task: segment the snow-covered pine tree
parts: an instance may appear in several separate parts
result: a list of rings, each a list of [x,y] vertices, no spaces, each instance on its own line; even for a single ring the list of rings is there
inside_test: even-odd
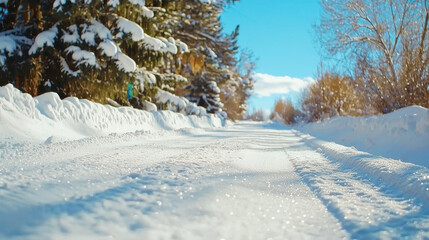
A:
[[[18,88],[33,95],[37,95],[41,79],[40,76],[41,65],[38,58],[33,59],[28,57],[28,50],[33,43],[34,36],[40,31],[42,24],[42,13],[43,9],[40,6],[42,0],[32,0],[12,1],[2,0],[0,3],[0,85],[4,85],[8,83],[12,83]]]
[[[210,113],[223,112],[224,103],[228,103],[228,107],[225,109],[230,117],[234,119],[241,119],[246,110],[245,101],[250,94],[241,94],[241,92],[251,93],[246,89],[252,88],[250,75],[241,74],[237,66],[236,54],[238,49],[236,41],[238,34],[238,29],[230,35],[223,35],[219,16],[226,3],[231,1],[178,0],[166,5],[166,11],[160,12],[157,16],[157,28],[163,30],[160,32],[168,32],[172,37],[180,39],[187,43],[190,48],[190,52],[182,55],[176,59],[175,71],[178,72],[190,80],[189,84],[183,89],[176,89],[176,93],[187,97],[190,101],[207,108]]]
[[[31,55],[42,56],[44,64],[43,78],[47,81],[52,82],[65,92],[65,95],[71,95],[83,98],[87,98],[101,102],[105,102],[107,98],[112,98],[124,104],[126,100],[125,91],[128,83],[135,83],[141,68],[135,61],[142,62],[137,56],[145,34],[140,24],[153,16],[153,12],[146,8],[143,1],[139,0],[125,1],[120,2],[115,0],[104,1],[98,0],[54,0],[52,7],[52,14],[45,17],[50,24],[45,26],[45,30],[36,37],[35,42],[29,51]]]
[[[3,47],[0,51],[0,65],[2,69],[0,74],[12,77],[2,79],[1,85],[11,82],[26,92],[36,95],[41,91],[31,91],[42,87],[59,92],[62,97],[71,96],[86,98],[100,102],[105,102],[107,98],[112,98],[124,104],[126,100],[126,91],[128,83],[132,83],[138,91],[141,98],[154,101],[158,89],[173,89],[179,85],[186,83],[187,79],[177,74],[159,72],[158,67],[163,65],[163,57],[177,54],[179,48],[182,52],[187,50],[187,45],[172,38],[151,37],[157,33],[150,20],[153,16],[153,12],[146,7],[144,0],[33,0],[11,1],[1,0],[0,4],[1,24],[0,42]],[[21,87],[34,79],[22,68],[28,68],[30,72],[35,70],[40,81],[28,89]],[[34,68],[36,63],[40,68]]]

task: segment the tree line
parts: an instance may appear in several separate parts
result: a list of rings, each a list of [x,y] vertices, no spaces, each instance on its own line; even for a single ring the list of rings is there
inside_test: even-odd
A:
[[[237,0],[213,1],[185,0],[6,0],[0,0],[0,85],[11,83],[19,89],[34,96],[50,91],[55,91],[63,98],[71,96],[87,99],[102,103],[116,103],[120,105],[131,105],[144,109],[156,105],[157,109],[167,109],[189,114],[197,114],[216,113],[234,120],[241,119],[247,109],[245,102],[250,95],[253,85],[252,73],[255,66],[249,53],[242,52],[240,56],[237,41],[239,29],[229,34],[224,34],[219,16],[224,7]],[[128,85],[133,91],[132,98],[127,97]]]

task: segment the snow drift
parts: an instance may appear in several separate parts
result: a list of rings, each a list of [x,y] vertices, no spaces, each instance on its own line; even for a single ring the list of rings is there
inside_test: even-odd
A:
[[[87,100],[71,97],[61,100],[56,93],[46,93],[34,98],[27,94],[21,92],[10,84],[0,88],[0,139],[28,140],[37,142],[46,141],[71,140],[94,136],[101,136],[113,133],[121,133],[137,131],[160,130],[175,130],[183,128],[202,128],[221,127],[223,123],[221,119],[214,115],[198,116],[187,116],[169,111],[148,112],[127,107],[116,108],[108,105],[104,105],[92,102]]]
[[[378,116],[356,117],[337,117],[321,122],[302,125],[295,128],[302,132],[307,133],[317,138],[348,146],[352,146],[359,150],[382,156],[396,159],[420,165],[429,168],[429,110],[425,108],[417,106],[413,106],[401,109],[391,113]]]

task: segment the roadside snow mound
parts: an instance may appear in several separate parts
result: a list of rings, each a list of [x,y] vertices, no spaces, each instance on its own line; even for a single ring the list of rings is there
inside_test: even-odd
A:
[[[101,136],[113,133],[121,133],[145,130],[175,130],[185,128],[201,128],[222,127],[222,120],[214,115],[209,115],[200,117],[194,116],[187,116],[169,111],[148,112],[126,107],[116,108],[108,105],[104,105],[85,100],[72,97],[61,100],[56,93],[46,93],[34,98],[27,94],[21,92],[10,84],[0,88],[0,139],[28,140],[37,142],[44,141],[73,140],[93,136]]]
[[[360,150],[374,154],[409,162],[429,168],[429,110],[425,108],[417,106],[410,106],[385,115],[364,117],[338,117],[327,120],[323,122],[307,124],[295,128],[300,131],[304,132],[323,140],[331,141],[348,146],[352,146]]]

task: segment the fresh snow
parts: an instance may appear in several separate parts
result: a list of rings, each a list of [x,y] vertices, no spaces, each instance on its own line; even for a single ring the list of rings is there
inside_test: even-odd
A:
[[[83,50],[79,47],[75,46],[71,46],[66,49],[65,50],[66,53],[72,55],[72,59],[76,62],[77,66],[82,65],[82,64],[86,66],[93,66],[99,68],[101,67],[98,64],[97,59],[94,53],[89,51]]]
[[[34,54],[40,49],[44,48],[45,46],[49,47],[53,47],[55,38],[57,37],[58,31],[57,25],[54,25],[52,28],[43,32],[42,32],[36,36],[34,44],[33,44],[29,50],[29,54],[31,55]]]
[[[109,40],[105,40],[98,45],[98,49],[102,50],[102,54],[103,54],[109,57],[114,57],[118,52],[118,46],[113,41]]]
[[[5,65],[7,52],[8,53],[10,54],[12,53],[17,49],[17,45],[15,41],[11,37],[7,36],[0,36],[0,66]]]
[[[121,17],[119,17],[117,21],[118,28],[124,33],[127,34],[131,34],[132,40],[135,41],[139,41],[143,39],[144,37],[144,32],[142,28],[137,24],[125,18]]]
[[[62,69],[61,70],[62,72],[72,76],[77,77],[81,74],[81,70],[74,71],[70,69],[70,68],[66,61],[63,57],[60,57],[61,65]]]
[[[186,43],[182,42],[180,39],[176,39],[176,44],[181,53],[187,53],[189,52],[189,48]]]
[[[127,72],[134,72],[137,68],[137,66],[134,60],[125,54],[120,51],[118,51],[115,57],[116,57],[117,60],[116,63],[119,69],[124,71]]]
[[[61,140],[73,140],[87,137],[104,136],[113,133],[123,133],[137,131],[162,130],[177,130],[182,128],[205,127],[220,127],[223,121],[214,115],[199,116],[186,116],[168,111],[148,112],[126,107],[115,108],[108,105],[103,105],[86,100],[71,97],[61,100],[57,94],[53,93],[46,93],[35,98],[27,94],[22,93],[10,84],[0,88],[0,139],[14,139],[14,141],[28,140],[34,142],[43,142],[50,138]]]
[[[413,106],[397,110],[389,114],[379,116],[357,117],[338,117],[330,119],[320,123],[316,123],[306,124],[296,128],[301,131],[308,133],[320,139],[331,141],[348,146],[352,146],[363,151],[396,159],[424,166],[429,168],[429,110],[418,106]]]
[[[157,38],[162,41],[161,42],[165,43],[162,45],[160,51],[163,52],[168,52],[173,54],[177,54],[178,49],[177,48],[175,40],[171,37],[168,38],[168,40],[162,37]]]
[[[427,109],[411,107],[383,116],[360,118],[339,118],[293,128],[277,123],[254,123],[250,122],[228,123],[224,128],[221,119],[213,115],[198,116],[186,116],[168,111],[148,112],[125,107],[115,108],[76,98],[60,99],[55,93],[48,93],[34,98],[19,91],[10,84],[0,88],[0,239],[267,239],[429,239],[429,171],[427,167],[372,153],[363,152],[359,146],[344,146],[338,132],[344,131],[349,141],[354,135],[356,144],[371,131],[382,131],[387,139],[401,135],[409,142],[408,135],[414,135],[418,141],[427,139]],[[423,144],[413,148],[404,142],[401,152],[425,154],[420,148],[428,148]],[[375,145],[374,149],[386,147],[391,143],[385,140],[385,145]],[[345,127],[348,122],[356,131],[352,133]],[[333,128],[334,121],[339,131]]]

